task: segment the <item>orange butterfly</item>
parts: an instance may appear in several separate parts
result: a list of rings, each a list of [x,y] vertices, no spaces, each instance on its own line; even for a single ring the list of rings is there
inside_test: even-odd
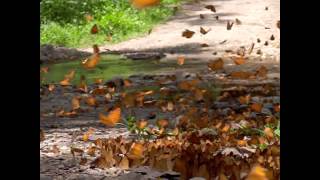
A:
[[[95,23],[91,29],[91,34],[97,34],[99,30],[97,25]]]
[[[99,113],[99,118],[101,122],[102,123],[108,126],[114,127],[120,120],[121,114],[121,109],[119,108],[115,108],[117,109],[112,110],[107,116],[101,113]]]

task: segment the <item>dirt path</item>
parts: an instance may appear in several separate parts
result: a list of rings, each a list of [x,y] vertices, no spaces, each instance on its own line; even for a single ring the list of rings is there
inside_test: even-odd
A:
[[[183,55],[188,60],[205,62],[216,57],[224,56],[226,50],[236,50],[242,46],[248,49],[252,43],[255,43],[254,49],[251,58],[255,59],[259,59],[260,63],[272,64],[277,70],[280,59],[280,31],[275,24],[280,20],[280,1],[275,0],[204,0],[197,3],[188,3],[183,5],[175,16],[165,23],[155,27],[149,35],[142,37],[136,38],[114,45],[108,45],[101,47],[102,51],[106,49],[117,51],[134,51],[132,52],[146,51],[165,52],[167,56],[166,60],[176,60],[177,56]],[[196,32],[192,38],[188,39],[181,36],[182,32],[186,29]],[[241,21],[241,25],[234,24],[231,30],[226,30],[227,21],[234,22],[236,18]],[[203,36],[200,32],[200,27],[208,29],[212,30]],[[205,8],[206,5],[215,5],[216,13]],[[210,47],[200,47],[204,43],[208,44]],[[257,55],[256,52],[261,49],[262,55]],[[80,50],[91,52],[91,48]],[[270,38],[272,34],[276,38],[272,41]],[[201,13],[204,17],[204,19],[199,18]],[[258,37],[261,41],[259,44],[257,41]],[[267,40],[269,45],[264,45]],[[215,16],[219,17],[218,21]],[[224,40],[225,43],[221,44]]]

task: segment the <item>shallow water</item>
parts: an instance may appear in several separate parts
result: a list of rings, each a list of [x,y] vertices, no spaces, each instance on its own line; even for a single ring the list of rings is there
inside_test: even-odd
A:
[[[64,79],[64,75],[71,71],[71,70],[75,70],[75,78],[70,83],[74,84],[80,83],[79,82],[81,75],[85,75],[87,83],[93,83],[97,79],[109,80],[115,77],[127,77],[134,74],[154,74],[169,71],[173,71],[177,68],[177,64],[173,62],[164,62],[144,60],[133,60],[125,59],[117,55],[103,55],[98,65],[93,69],[87,70],[80,65],[81,61],[72,61],[54,64],[48,65],[42,65],[49,67],[49,73],[41,73],[42,83],[57,83]]]

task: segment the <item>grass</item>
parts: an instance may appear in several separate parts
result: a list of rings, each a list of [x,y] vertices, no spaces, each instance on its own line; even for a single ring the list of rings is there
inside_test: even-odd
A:
[[[132,37],[145,34],[155,25],[164,21],[175,13],[174,6],[178,6],[182,0],[162,0],[160,5],[153,7],[139,10],[132,7],[128,0],[102,0],[98,1],[90,0],[85,0],[80,3],[74,3],[74,0],[44,0],[40,3],[41,11],[41,17],[40,40],[41,44],[47,44],[60,45],[68,47],[87,47],[93,44],[99,44],[114,43],[125,40]],[[95,24],[97,24],[99,28],[99,33],[94,35],[90,34],[90,29]],[[94,17],[92,21],[87,22],[85,18],[86,13]],[[111,41],[107,37],[109,36],[113,37]]]

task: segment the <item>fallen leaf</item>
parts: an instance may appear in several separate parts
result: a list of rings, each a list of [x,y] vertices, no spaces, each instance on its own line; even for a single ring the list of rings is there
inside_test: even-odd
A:
[[[193,31],[191,31],[187,29],[182,33],[182,37],[190,38],[196,33]]]
[[[248,51],[249,56],[252,52],[254,48],[255,44],[256,43],[252,43],[249,49],[248,50]]]
[[[266,175],[266,170],[260,166],[258,165],[257,165],[253,167],[246,179],[247,180],[268,180],[267,176]]]
[[[108,114],[107,116],[101,113],[99,113],[99,118],[101,123],[106,124],[104,125],[113,127],[120,121],[121,113],[121,109],[119,108],[117,108],[115,109]]]
[[[127,156],[129,157],[127,158],[134,159],[142,159],[143,157],[144,147],[142,143],[140,143],[134,142],[131,146],[129,152]]]
[[[241,65],[245,63],[245,60],[243,56],[239,56],[241,57],[237,57],[234,59],[234,63],[237,65]]]
[[[209,47],[209,45],[205,43],[203,43],[199,46],[204,47]]]
[[[275,38],[273,34],[272,34],[270,38],[271,41],[275,40]]]
[[[206,5],[205,8],[211,10],[212,12],[216,12],[215,6],[211,5]]]
[[[234,23],[232,22],[231,24],[230,21],[228,21],[227,24],[227,30],[231,30],[232,27]]]
[[[211,28],[210,28],[207,30],[203,29],[205,28],[200,27],[200,33],[204,35],[208,33],[210,30],[211,32]]]
[[[99,31],[97,24],[94,24],[91,29],[91,31],[90,29],[91,34],[97,34]]]
[[[179,65],[183,65],[185,61],[185,58],[183,56],[179,56],[177,60],[177,64]]]
[[[236,17],[235,21],[237,25],[241,25],[243,23],[238,19]]]
[[[210,70],[215,71],[222,69],[223,69],[224,62],[223,61],[220,57],[218,60],[210,61],[209,60],[208,66]]]

